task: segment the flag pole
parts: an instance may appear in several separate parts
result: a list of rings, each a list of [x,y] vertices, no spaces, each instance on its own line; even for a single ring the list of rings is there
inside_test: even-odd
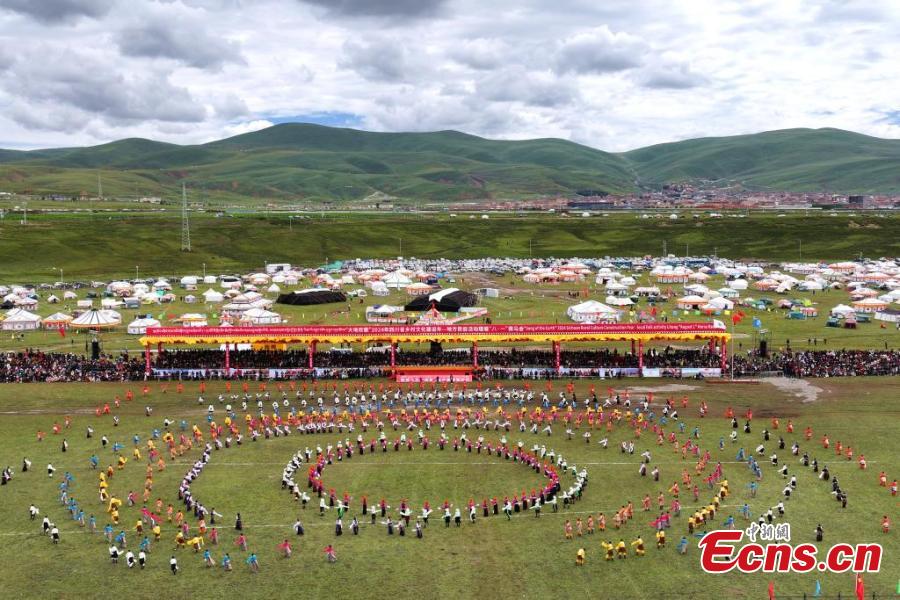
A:
[[[734,379],[734,345],[735,325],[735,321],[732,317],[732,333],[730,342],[731,342],[730,356],[730,360],[731,380],[733,383]]]

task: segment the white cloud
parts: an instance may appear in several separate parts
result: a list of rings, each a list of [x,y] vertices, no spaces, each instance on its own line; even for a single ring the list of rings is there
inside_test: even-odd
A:
[[[790,127],[839,127],[879,136],[900,137],[900,121],[883,117],[900,111],[900,90],[891,58],[900,54],[900,8],[888,0],[865,2],[818,0],[786,3],[775,0],[607,0],[601,3],[582,0],[428,0],[128,0],[0,0],[0,145],[10,147],[56,146],[97,143],[133,135],[184,143],[204,141],[265,126],[270,115],[357,114],[366,128],[377,130],[453,129],[502,138],[559,136],[613,151],[697,135],[724,135]]]

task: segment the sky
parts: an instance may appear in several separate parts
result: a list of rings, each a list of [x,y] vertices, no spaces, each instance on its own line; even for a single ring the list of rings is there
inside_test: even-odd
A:
[[[559,137],[613,152],[694,137],[730,135],[794,127],[836,127],[881,137],[900,138],[900,2],[871,0],[341,0],[0,0],[0,147],[21,149],[97,144],[128,137],[143,137],[183,144],[200,143],[287,122],[307,122],[377,131],[429,131],[451,129],[497,139]]]

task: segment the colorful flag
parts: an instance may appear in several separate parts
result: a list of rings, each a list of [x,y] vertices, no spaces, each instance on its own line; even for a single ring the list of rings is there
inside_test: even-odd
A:
[[[864,600],[865,590],[863,579],[861,574],[856,574],[856,586],[855,590],[856,592],[857,600]]]
[[[813,598],[814,597],[820,597],[821,595],[821,585],[819,580],[816,580],[815,585],[815,590]]]
[[[775,600],[774,587],[774,582],[770,580],[768,588],[768,596],[769,600]]]

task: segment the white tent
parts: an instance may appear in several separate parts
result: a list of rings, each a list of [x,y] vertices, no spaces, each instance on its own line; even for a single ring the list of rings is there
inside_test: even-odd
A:
[[[46,327],[55,328],[59,328],[61,327],[66,328],[73,319],[73,317],[61,312],[57,312],[43,319],[43,325]]]
[[[734,302],[731,301],[723,297],[714,297],[703,307],[706,308],[708,307],[714,310],[732,310],[734,307]]]
[[[217,291],[209,288],[206,292],[203,292],[204,302],[209,303],[218,303],[224,301],[224,295]]]
[[[93,309],[85,312],[76,318],[70,323],[70,327],[77,329],[103,329],[115,327],[121,324],[121,318],[115,311],[107,310],[99,310]]]
[[[371,288],[373,295],[378,296],[389,296],[390,292],[387,286],[381,281],[372,281],[371,284]]]
[[[607,305],[594,300],[589,300],[582,303],[571,306],[567,309],[567,314],[572,321],[583,323],[614,322],[618,320],[619,316],[619,311]]]
[[[162,324],[158,320],[151,318],[138,318],[127,325],[127,333],[133,335],[141,335],[145,334],[148,327],[158,327]]]
[[[900,310],[892,309],[884,309],[879,311],[874,314],[874,318],[877,320],[894,323],[900,323]]]
[[[702,297],[695,295],[688,295],[677,300],[677,307],[680,309],[694,309],[698,308],[703,305],[706,304],[706,300]]]
[[[635,303],[628,297],[616,296],[606,296],[605,302],[610,305],[615,306],[630,306]]]
[[[197,313],[186,313],[173,320],[179,322],[186,327],[204,327],[208,325],[208,321],[206,315]]]
[[[748,281],[745,279],[735,279],[727,282],[727,286],[733,289],[738,290],[746,290],[748,287]]]
[[[841,304],[839,304],[831,309],[830,314],[833,316],[838,316],[845,317],[851,314],[855,314],[855,311],[852,307]]]
[[[279,293],[281,290],[279,286],[274,283],[267,288],[267,292],[274,293]]]
[[[18,299],[14,301],[16,306],[21,307],[28,309],[32,309],[36,308],[38,304],[38,300],[30,296],[26,296]]]
[[[23,309],[16,308],[9,311],[3,320],[0,324],[0,328],[4,331],[22,331],[35,330],[39,328],[41,324],[41,317],[35,314],[29,312]]]
[[[263,325],[278,324],[282,322],[282,318],[279,314],[259,308],[251,308],[243,313],[240,320],[255,325]]]
[[[75,292],[71,291],[65,291],[63,294],[63,299],[68,300],[72,300],[77,299],[77,295]]]
[[[411,278],[398,271],[390,273],[382,278],[382,282],[389,288],[393,288],[398,289],[408,287],[411,283]]]
[[[876,298],[865,298],[858,301],[854,301],[852,304],[855,310],[859,312],[873,313],[884,309],[888,307],[888,303]]]
[[[739,297],[739,293],[736,289],[728,287],[723,287],[718,290],[722,297],[727,298],[735,298]]]

